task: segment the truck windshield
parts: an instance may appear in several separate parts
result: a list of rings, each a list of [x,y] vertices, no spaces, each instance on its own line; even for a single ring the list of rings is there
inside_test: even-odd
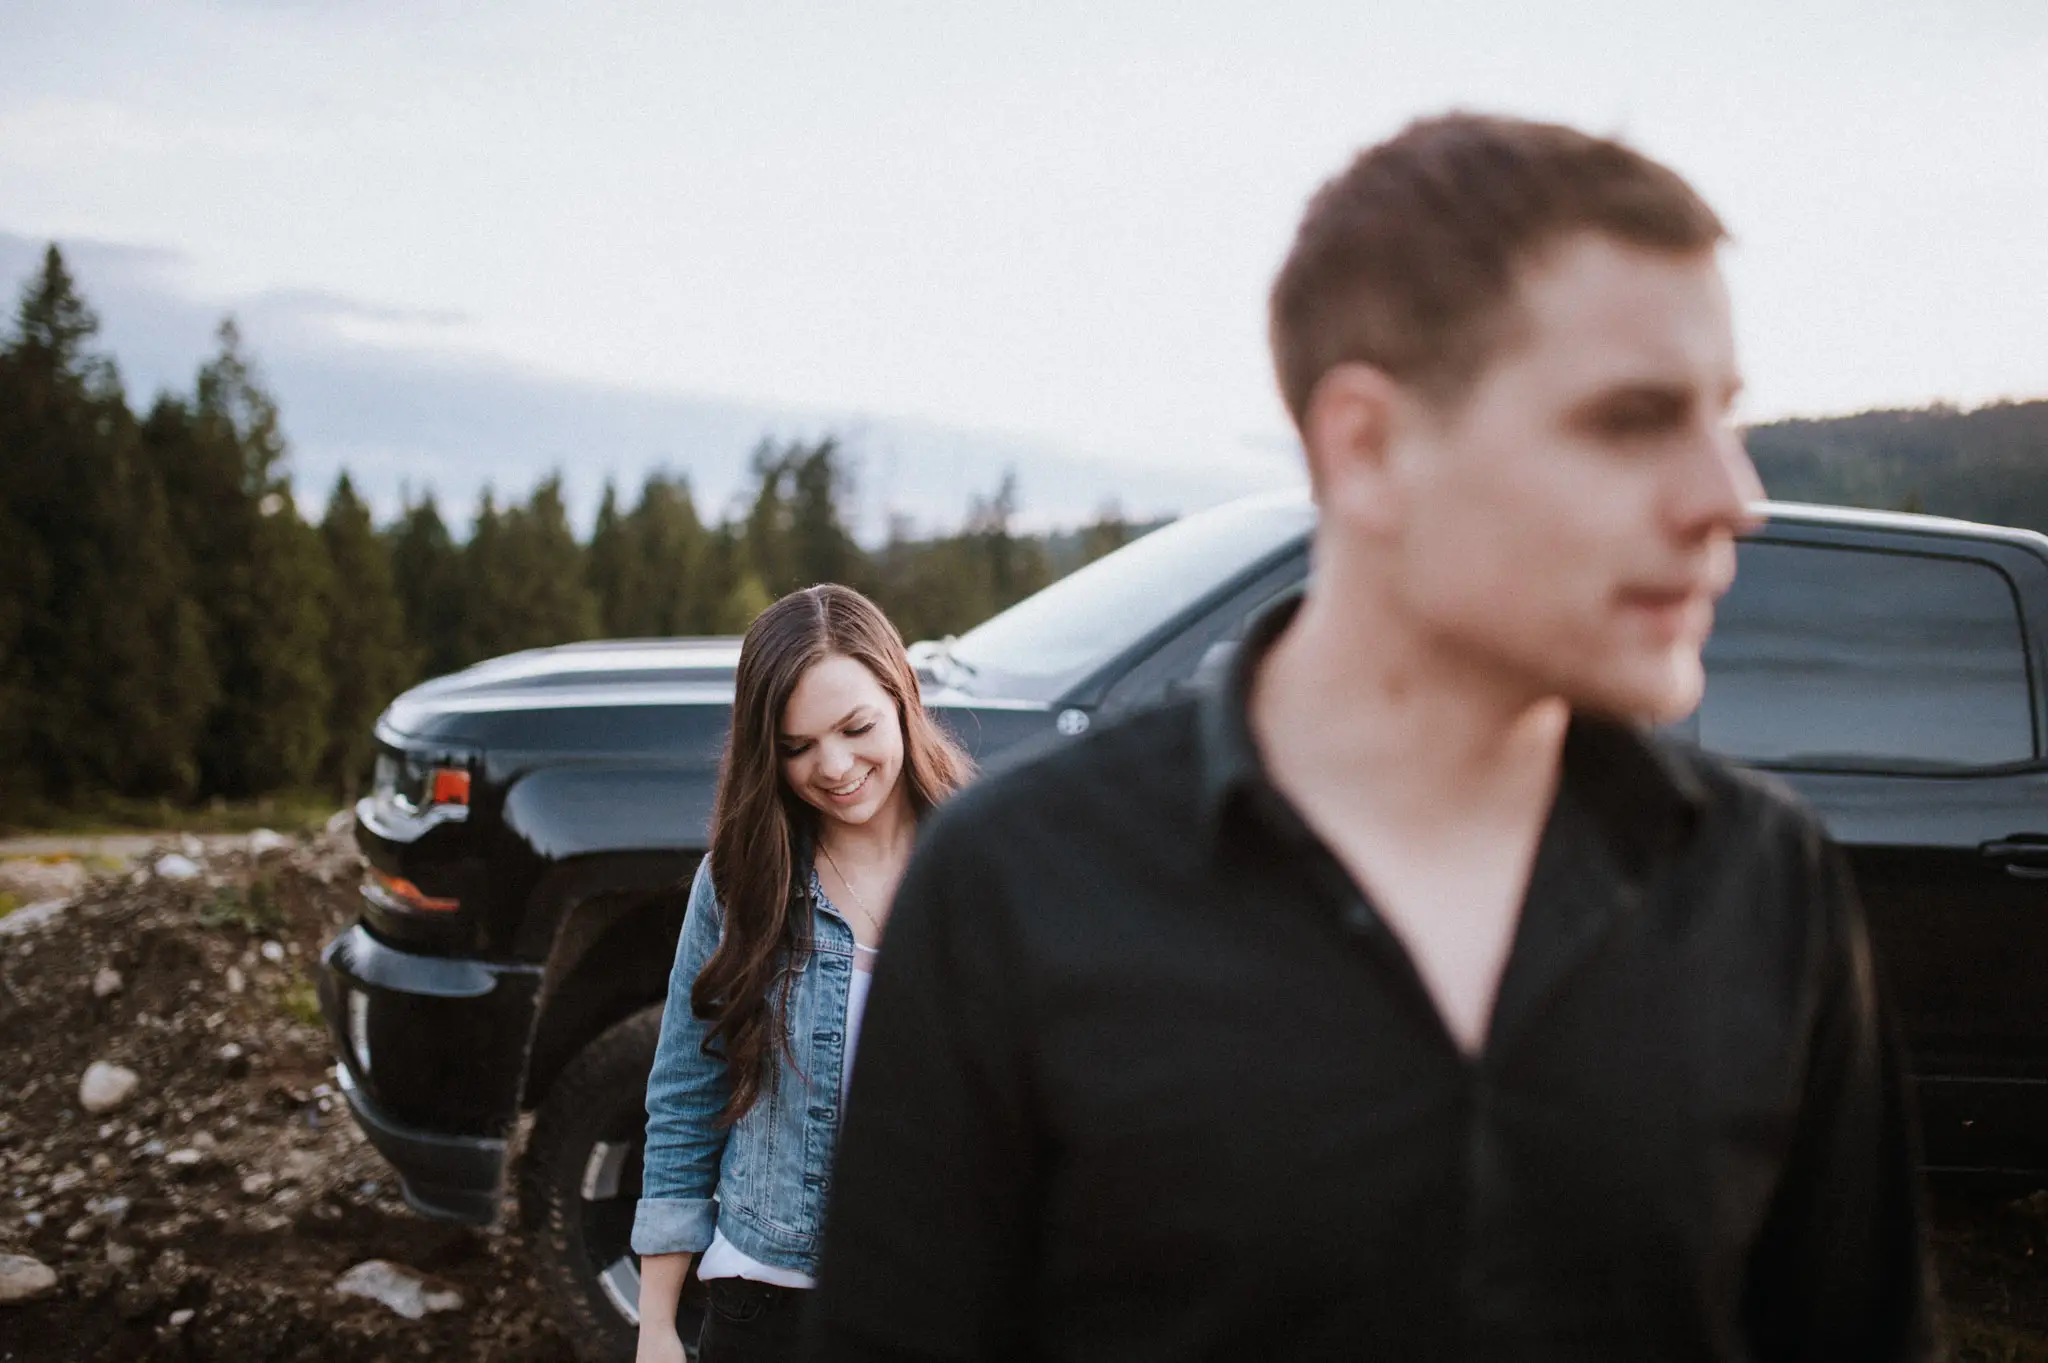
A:
[[[1048,702],[1120,652],[1278,549],[1305,534],[1313,524],[1314,510],[1304,493],[1292,492],[1244,499],[1173,522],[1080,569],[995,616],[953,642],[947,651],[958,686],[970,693]]]

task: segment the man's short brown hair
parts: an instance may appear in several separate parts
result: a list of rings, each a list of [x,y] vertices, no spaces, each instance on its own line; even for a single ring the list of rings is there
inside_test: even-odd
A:
[[[1345,362],[1369,363],[1441,403],[1454,402],[1491,359],[1511,321],[1519,272],[1545,249],[1580,231],[1598,232],[1632,245],[1681,253],[1707,250],[1727,236],[1720,218],[1677,173],[1620,143],[1554,124],[1455,112],[1412,123],[1396,136],[1363,152],[1313,196],[1270,295],[1270,339],[1282,395],[1298,427],[1304,423],[1310,395],[1328,369]]]

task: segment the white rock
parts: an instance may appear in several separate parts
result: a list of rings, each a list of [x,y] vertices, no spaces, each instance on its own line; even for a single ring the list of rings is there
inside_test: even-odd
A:
[[[92,991],[95,997],[104,999],[120,991],[123,987],[123,978],[119,972],[110,967],[103,967],[96,974],[92,982]]]
[[[193,880],[201,875],[201,868],[194,860],[178,853],[168,853],[157,860],[153,868],[155,875],[162,879],[179,882]]]
[[[204,855],[204,845],[198,837],[189,833],[181,835],[178,841],[179,848],[185,856],[196,860]]]
[[[131,1097],[139,1083],[139,1076],[132,1070],[104,1061],[95,1061],[87,1070],[81,1080],[78,1099],[87,1112],[100,1115],[119,1107]]]
[[[222,1045],[216,1053],[216,1058],[223,1063],[231,1063],[242,1058],[245,1054],[244,1048],[238,1043],[231,1041]]]
[[[274,964],[282,964],[286,958],[285,950],[281,943],[274,940],[267,940],[261,945],[260,952],[264,960]]]
[[[108,1264],[116,1268],[126,1268],[133,1264],[137,1256],[137,1252],[133,1247],[109,1238],[105,1245],[105,1254]]]
[[[327,1161],[312,1151],[294,1149],[286,1153],[280,1175],[281,1181],[304,1184],[317,1183],[326,1170]]]
[[[110,1227],[121,1225],[132,1208],[132,1201],[129,1197],[117,1195],[89,1200],[86,1206],[87,1213]]]
[[[293,840],[270,829],[260,828],[249,833],[247,840],[247,852],[253,858],[259,858],[271,852],[287,850],[293,846]]]
[[[388,1261],[372,1259],[355,1265],[337,1279],[334,1289],[339,1293],[364,1297],[378,1302],[405,1318],[416,1320],[429,1313],[461,1309],[463,1302],[460,1294],[451,1289],[434,1287],[414,1270]]]
[[[182,1308],[171,1313],[168,1319],[169,1325],[175,1329],[181,1328],[195,1318],[196,1313],[194,1309],[188,1308]]]
[[[166,1165],[175,1168],[193,1168],[205,1160],[205,1153],[194,1147],[185,1147],[171,1152],[164,1159]]]
[[[74,902],[70,897],[33,903],[0,917],[0,937],[22,936],[54,920],[70,908]],[[25,941],[19,947],[19,954],[25,957],[34,954],[33,942]]]
[[[276,1181],[273,1175],[266,1172],[259,1171],[249,1175],[242,1180],[240,1187],[243,1194],[253,1198],[266,1196],[274,1188]]]
[[[11,858],[0,862],[0,889],[20,901],[29,903],[72,896],[84,889],[89,877],[83,864],[74,860],[45,861],[37,858]]]
[[[25,1256],[10,1254],[0,1255],[0,1305],[31,1301],[46,1294],[54,1289],[58,1280],[54,1271],[38,1260]]]
[[[242,971],[237,966],[228,966],[225,976],[226,986],[231,995],[240,995],[246,990],[246,979]]]

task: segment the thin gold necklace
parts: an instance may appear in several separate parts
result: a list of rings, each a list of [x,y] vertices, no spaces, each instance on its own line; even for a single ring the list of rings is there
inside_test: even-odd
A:
[[[854,905],[878,942],[883,935],[880,925],[866,905],[856,888],[821,841],[819,849],[854,901]],[[856,939],[855,947],[872,953],[878,951],[878,946],[870,947]]]

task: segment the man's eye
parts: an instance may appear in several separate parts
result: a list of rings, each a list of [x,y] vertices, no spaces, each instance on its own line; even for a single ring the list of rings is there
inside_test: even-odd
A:
[[[1683,403],[1667,399],[1647,398],[1615,403],[1602,408],[1593,414],[1592,425],[1602,434],[1615,437],[1630,437],[1658,433],[1675,427],[1685,419],[1686,411]]]

